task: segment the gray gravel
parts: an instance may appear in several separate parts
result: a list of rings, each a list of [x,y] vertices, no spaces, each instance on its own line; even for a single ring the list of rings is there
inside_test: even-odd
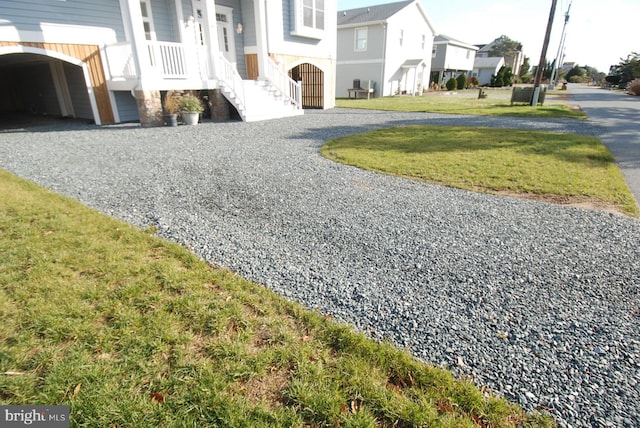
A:
[[[565,426],[640,426],[640,222],[623,216],[462,191],[380,175],[331,162],[319,156],[318,149],[327,139],[377,128],[409,124],[479,125],[558,130],[598,135],[599,130],[589,122],[527,120],[341,110],[311,112],[295,118],[253,123],[207,123],[192,127],[141,129],[132,124],[100,128],[76,123],[0,132],[0,167],[72,197],[103,212],[139,226],[156,225],[161,236],[182,243],[209,262],[227,267],[291,299],[350,323],[376,339],[388,338],[422,359],[468,376],[530,409],[547,409]]]

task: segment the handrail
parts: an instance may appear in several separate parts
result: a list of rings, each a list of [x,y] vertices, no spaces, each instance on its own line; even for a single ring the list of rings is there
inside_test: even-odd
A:
[[[246,109],[244,86],[243,80],[235,68],[224,56],[222,52],[218,52],[217,59],[216,57],[217,62],[216,71],[217,69],[219,79],[222,80],[224,86],[230,89],[238,104],[237,108]]]
[[[272,84],[283,94],[287,101],[294,105],[296,109],[302,109],[302,96],[301,83],[292,79],[284,72],[280,68],[269,56],[267,63],[268,65],[266,79]]]

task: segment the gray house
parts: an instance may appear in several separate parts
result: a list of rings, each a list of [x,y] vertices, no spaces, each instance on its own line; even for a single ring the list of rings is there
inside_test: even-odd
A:
[[[336,83],[335,92],[337,97],[348,97],[356,80],[368,87],[374,87],[374,96],[386,96],[400,94],[421,94],[423,89],[429,87],[429,72],[431,68],[431,53],[435,31],[420,1],[411,0],[349,10],[337,11],[337,42]]]
[[[431,74],[431,81],[437,84],[444,84],[450,77],[456,77],[461,74],[469,75],[472,72],[478,47],[455,39],[445,35],[440,34],[435,37],[433,46]]]
[[[335,105],[336,1],[283,0],[279,1],[233,0],[2,0],[0,35],[0,89],[5,96],[0,105],[0,110],[92,119],[99,125],[140,119],[143,126],[162,125],[162,96],[168,90],[193,90],[215,102],[210,111],[218,110],[218,106],[229,106],[227,113],[235,109],[242,120],[251,121],[302,114],[304,108],[330,108]]]
[[[480,57],[475,59],[472,75],[478,79],[480,85],[489,85],[491,81],[493,75],[497,75],[501,67],[505,65],[504,57]]]

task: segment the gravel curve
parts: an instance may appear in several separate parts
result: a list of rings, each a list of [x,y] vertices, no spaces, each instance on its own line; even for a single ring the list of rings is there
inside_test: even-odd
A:
[[[389,339],[421,359],[454,370],[530,409],[547,409],[563,427],[640,427],[640,221],[625,216],[464,191],[372,173],[326,160],[317,153],[323,143],[332,138],[378,128],[415,124],[467,125],[550,130],[599,135],[600,129],[589,121],[514,119],[337,109],[307,112],[304,116],[253,123],[206,123],[190,127],[144,129],[132,124],[98,127],[76,122],[0,131],[0,167],[139,227],[155,225],[160,236],[181,243],[212,264],[224,266],[287,297],[355,326],[375,339]]]

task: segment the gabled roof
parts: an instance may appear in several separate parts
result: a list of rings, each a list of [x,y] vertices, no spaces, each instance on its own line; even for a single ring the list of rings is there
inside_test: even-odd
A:
[[[338,13],[337,26],[365,23],[383,22],[407,6],[416,0],[408,0],[399,2],[360,8],[340,11]]]
[[[435,36],[434,40],[434,44],[449,44],[458,46],[466,48],[472,50],[478,50],[478,47],[476,45],[472,45],[458,40],[442,34],[440,34]]]

